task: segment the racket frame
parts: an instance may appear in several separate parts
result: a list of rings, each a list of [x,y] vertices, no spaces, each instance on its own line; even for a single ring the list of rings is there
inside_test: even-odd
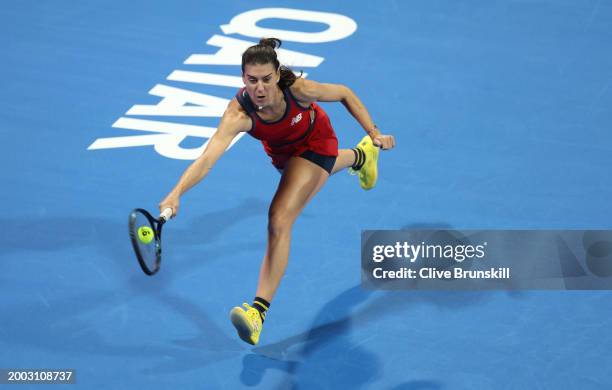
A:
[[[161,238],[162,227],[167,220],[166,215],[163,215],[158,219],[152,216],[147,210],[140,208],[135,208],[130,214],[128,223],[130,238],[132,245],[140,266],[144,273],[150,276],[154,275],[159,271],[161,264],[161,255],[162,251]],[[138,244],[139,240],[137,232],[137,227],[135,226],[137,213],[141,213],[148,220],[149,224],[153,227],[155,244],[155,264],[153,269],[151,270],[145,261]]]

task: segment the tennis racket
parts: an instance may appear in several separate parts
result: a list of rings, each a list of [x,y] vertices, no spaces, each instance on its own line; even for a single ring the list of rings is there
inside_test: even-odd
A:
[[[162,252],[161,239],[162,226],[169,220],[172,215],[172,208],[165,208],[158,219],[154,218],[150,213],[143,209],[137,208],[130,213],[128,225],[131,242],[141,268],[145,274],[151,276],[159,271],[161,263],[161,256]]]

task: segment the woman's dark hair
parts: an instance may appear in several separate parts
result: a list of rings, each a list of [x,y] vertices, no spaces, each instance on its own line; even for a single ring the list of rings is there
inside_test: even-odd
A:
[[[280,39],[274,38],[262,38],[259,42],[259,44],[249,47],[242,55],[242,71],[244,75],[245,65],[253,65],[257,64],[262,65],[270,63],[277,69],[280,71],[280,79],[278,84],[281,89],[284,89],[292,85],[298,77],[294,74],[292,70],[285,66],[279,63],[275,49],[279,48],[282,43]]]

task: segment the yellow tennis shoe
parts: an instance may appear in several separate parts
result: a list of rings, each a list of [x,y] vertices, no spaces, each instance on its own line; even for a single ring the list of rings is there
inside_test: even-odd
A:
[[[262,323],[259,311],[252,307],[247,303],[243,303],[244,309],[240,307],[234,307],[230,313],[230,318],[232,323],[236,329],[240,338],[246,342],[253,345],[258,344],[260,335],[262,328]]]
[[[376,185],[377,179],[377,164],[379,153],[379,147],[373,144],[372,140],[369,135],[365,135],[356,147],[360,149],[365,153],[365,160],[364,164],[359,171],[355,171],[358,173],[360,185],[364,190],[370,190]]]

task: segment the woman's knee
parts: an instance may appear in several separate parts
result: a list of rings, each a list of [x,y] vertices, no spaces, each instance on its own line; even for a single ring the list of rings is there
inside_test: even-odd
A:
[[[278,236],[286,235],[290,234],[293,224],[295,220],[295,213],[288,209],[280,207],[273,207],[269,210],[268,219],[268,232],[273,235]]]

